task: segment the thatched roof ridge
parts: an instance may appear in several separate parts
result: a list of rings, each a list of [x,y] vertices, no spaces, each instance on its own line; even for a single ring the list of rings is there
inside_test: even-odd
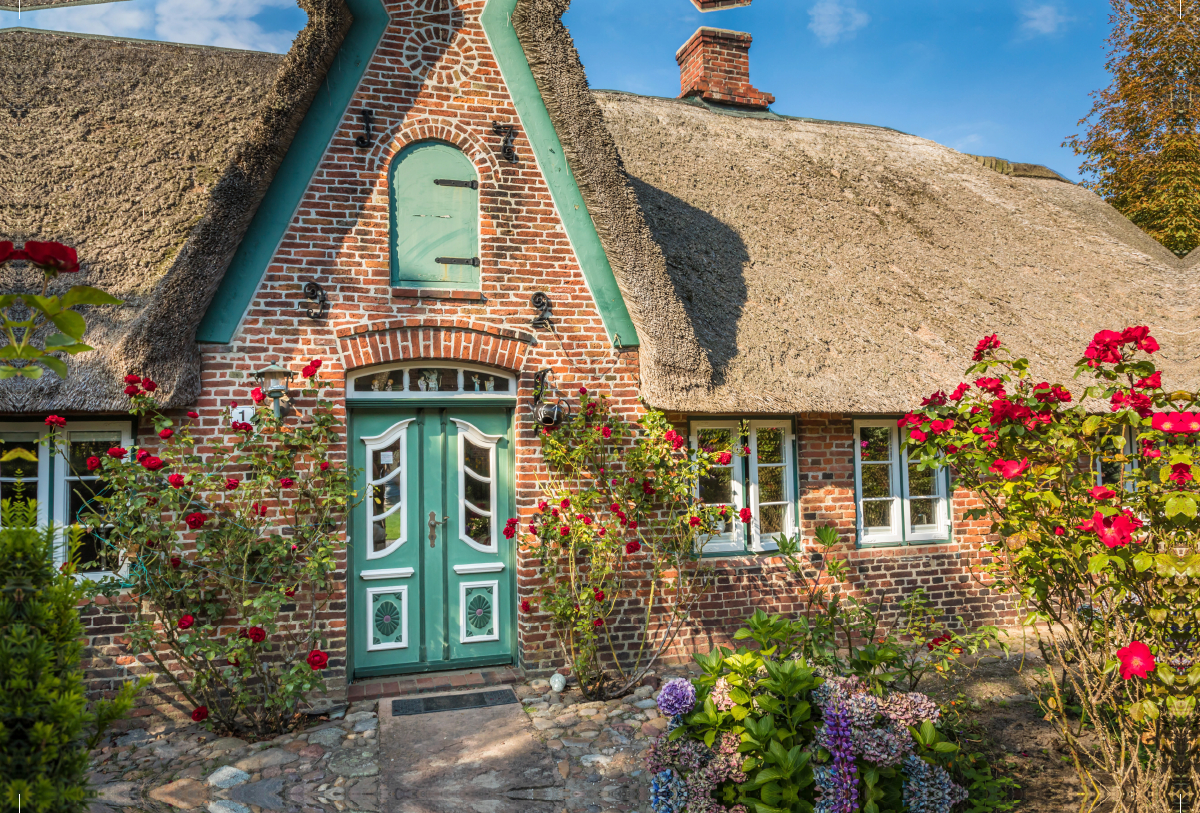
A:
[[[1177,274],[1183,263],[1089,191],[1044,167],[965,155],[931,141],[884,128],[723,109],[711,104],[587,89],[586,77],[561,18],[570,0],[521,0],[512,19],[641,335],[642,394],[654,407],[695,412],[894,412],[909,408],[932,390],[955,386],[979,337],[996,331],[1044,377],[1070,383],[1073,363],[1096,329],[1147,323],[1161,335],[1163,368],[1178,386],[1200,386],[1200,342],[1188,335],[1197,314]]]
[[[0,118],[5,154],[0,156],[0,192],[13,204],[0,210],[0,234],[6,239],[55,239],[77,247],[84,269],[76,279],[59,278],[59,289],[78,281],[103,288],[126,300],[120,308],[92,309],[86,315],[93,352],[68,359],[69,378],[14,379],[0,389],[0,412],[124,410],[128,404],[119,379],[130,370],[154,377],[167,406],[189,404],[200,392],[200,359],[194,338],[198,325],[352,20],[342,0],[301,0],[309,22],[286,55],[25,30],[0,31],[0,109],[13,114]],[[32,291],[41,286],[36,270],[12,265],[0,272],[0,291]]]

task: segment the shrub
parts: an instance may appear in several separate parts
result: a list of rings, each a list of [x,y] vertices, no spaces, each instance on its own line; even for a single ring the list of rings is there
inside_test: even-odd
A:
[[[269,407],[259,406],[251,423],[232,423],[219,437],[196,438],[191,420],[178,424],[157,410],[152,382],[129,375],[133,412],[151,422],[163,441],[158,451],[114,448],[92,464],[103,485],[94,499],[99,508],[85,520],[103,536],[126,572],[99,582],[96,590],[111,596],[122,589],[150,610],[134,618],[128,631],[130,652],[148,655],[193,707],[193,720],[211,719],[223,732],[259,738],[273,736],[293,724],[305,694],[325,688],[321,673],[329,664],[325,611],[333,586],[341,530],[353,496],[350,471],[328,462],[328,450],[339,440],[331,402],[323,401],[303,420],[278,419]],[[313,388],[319,361],[304,369]],[[251,394],[261,404],[261,391]]]
[[[7,809],[40,812],[84,811],[91,795],[87,785],[89,754],[111,722],[129,711],[139,684],[125,684],[113,700],[100,701],[88,712],[80,663],[83,652],[84,631],[76,605],[85,597],[70,560],[58,571],[53,564],[54,543],[59,531],[52,527],[38,528],[36,502],[22,499],[5,499],[0,507],[0,655],[0,798]],[[77,529],[68,537],[68,548],[73,552],[80,542]]]

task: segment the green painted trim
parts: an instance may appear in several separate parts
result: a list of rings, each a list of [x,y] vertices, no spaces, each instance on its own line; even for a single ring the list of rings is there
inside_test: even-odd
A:
[[[276,250],[355,92],[369,62],[387,26],[389,18],[380,0],[344,0],[354,19],[351,26],[246,232],[197,331],[197,342],[227,344],[231,341]]]
[[[510,665],[515,663],[510,655],[457,660],[451,662],[441,661],[418,665],[400,666],[381,666],[360,668],[353,671],[352,681],[362,678],[419,673],[454,671],[481,666],[495,666]]]
[[[391,400],[383,399],[364,399],[348,398],[345,402],[346,408],[361,409],[410,409],[460,407],[464,408],[481,407],[513,407],[518,399],[514,396],[506,398],[465,398],[395,399]]]
[[[560,215],[610,339],[620,336],[621,346],[638,346],[638,337],[598,234],[572,173],[518,37],[511,24],[511,15],[519,0],[489,0],[481,16],[482,24],[527,137]]]

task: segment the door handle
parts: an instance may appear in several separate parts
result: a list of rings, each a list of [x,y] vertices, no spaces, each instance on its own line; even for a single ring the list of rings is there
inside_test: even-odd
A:
[[[448,519],[448,516],[444,516],[440,522],[436,520],[436,512],[431,511],[429,514],[428,526],[429,524],[429,540],[431,549],[435,546],[437,531],[437,526],[446,523]]]

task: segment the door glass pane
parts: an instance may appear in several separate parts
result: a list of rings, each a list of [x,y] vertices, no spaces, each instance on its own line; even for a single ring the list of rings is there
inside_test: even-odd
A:
[[[937,507],[937,499],[916,499],[909,502],[910,510],[911,524],[914,530],[919,529],[927,530],[936,527],[937,523],[936,505]]]
[[[725,504],[732,505],[732,469],[715,467],[711,469],[708,474],[699,479],[699,499],[706,504]]]
[[[467,469],[483,478],[490,478],[490,449],[473,444],[466,436],[460,436],[464,444],[464,458]]]
[[[107,546],[103,537],[103,532],[85,532],[81,538],[81,544],[76,554],[75,561],[83,572],[92,572],[113,570],[117,567],[115,551]],[[67,524],[83,524],[93,511],[103,511],[103,506],[95,500],[94,489],[101,488],[98,480],[68,482],[69,497]]]
[[[928,469],[922,471],[917,469],[915,465],[910,464],[908,474],[909,496],[937,496],[936,470]]]
[[[381,485],[372,486],[373,500],[373,508],[372,513],[376,516],[380,516],[399,504],[402,497],[398,479],[393,479]]]
[[[785,505],[769,505],[765,506],[760,506],[759,519],[759,530],[762,535],[782,533],[784,524]]]
[[[861,470],[862,484],[862,496],[866,498],[891,496],[890,471],[890,465],[884,464],[882,465],[863,465]]]
[[[760,503],[784,501],[784,468],[780,467],[758,468],[759,498]]]
[[[890,429],[886,427],[876,427],[866,426],[860,428],[859,442],[860,446],[860,456],[862,461],[885,461],[890,460]]]
[[[399,369],[360,376],[354,380],[353,391],[359,392],[401,391],[403,382],[403,373]]]
[[[759,463],[782,463],[784,452],[784,434],[782,428],[758,428],[756,432],[756,449]]]
[[[509,381],[505,378],[472,371],[464,371],[464,389],[471,392],[509,392]]]
[[[398,511],[382,520],[377,520],[372,523],[372,550],[377,552],[387,548],[390,543],[400,538],[402,532],[403,512]]]
[[[877,501],[862,501],[863,519],[864,528],[877,529],[889,530],[891,526],[891,514],[892,500],[881,500]]]
[[[372,463],[371,480],[380,480],[401,467],[402,445],[401,439],[397,439],[394,443],[385,448],[372,451]]]
[[[706,429],[698,429],[697,434],[699,449],[712,453],[724,451],[731,451],[732,445],[732,430],[725,428],[710,428]]]
[[[464,477],[465,497],[472,504],[484,511],[491,512],[490,495],[491,485],[474,479],[468,475]]]
[[[478,514],[469,507],[466,507],[466,530],[469,537],[475,541],[483,545],[491,545],[490,522],[490,518]]]
[[[409,391],[434,392],[453,392],[458,390],[458,370],[449,368],[422,368],[409,370]]]

